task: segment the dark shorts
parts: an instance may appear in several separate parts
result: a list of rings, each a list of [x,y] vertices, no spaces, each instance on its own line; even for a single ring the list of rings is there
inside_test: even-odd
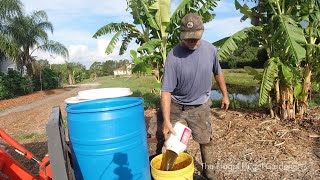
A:
[[[170,119],[173,126],[177,122],[184,120],[186,121],[188,126],[192,131],[192,136],[195,141],[201,144],[205,144],[209,143],[212,138],[213,133],[212,132],[211,119],[211,115],[210,108],[212,104],[211,100],[209,100],[204,104],[191,106],[178,104],[174,102],[171,103]]]

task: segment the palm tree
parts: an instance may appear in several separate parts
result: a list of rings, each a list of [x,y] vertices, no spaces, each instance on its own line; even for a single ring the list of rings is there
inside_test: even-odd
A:
[[[36,11],[30,14],[32,15],[25,16],[21,16],[15,17],[9,20],[8,25],[6,28],[10,35],[13,37],[14,41],[20,49],[19,59],[17,60],[18,67],[22,71],[24,65],[27,69],[27,74],[31,77],[33,73],[33,63],[36,59],[31,55],[37,50],[41,50],[46,51],[60,55],[66,58],[68,57],[68,52],[67,48],[63,45],[61,43],[49,40],[48,38],[47,29],[53,33],[53,26],[48,20],[47,15],[45,11]]]
[[[106,53],[109,54],[113,52],[117,42],[119,41],[119,37],[122,36],[122,44],[119,51],[119,55],[122,55],[127,49],[128,45],[131,41],[135,39],[137,44],[141,45],[143,43],[149,41],[150,31],[150,26],[146,23],[147,19],[146,15],[143,13],[143,9],[139,1],[143,2],[146,0],[127,0],[128,8],[129,11],[130,9],[134,20],[134,24],[127,23],[123,22],[117,23],[111,23],[104,26],[99,29],[93,36],[93,38],[97,38],[104,35],[108,34],[115,33],[113,36],[106,49]],[[136,25],[140,25],[141,31],[136,27]]]
[[[0,54],[3,54],[7,56],[13,57],[17,57],[18,53],[18,49],[15,45],[11,38],[5,30],[5,26],[10,18],[21,15],[22,13],[22,8],[23,6],[20,0],[1,0],[0,3]]]
[[[248,33],[253,32],[259,34],[260,43],[267,51],[269,58],[265,65],[263,75],[261,79],[259,105],[269,104],[271,116],[278,116],[282,119],[292,118],[296,118],[296,115],[302,116],[306,110],[311,84],[311,74],[312,68],[319,60],[318,56],[320,47],[316,42],[320,39],[319,26],[319,20],[320,8],[318,0],[259,0],[255,7],[249,8],[245,3],[243,6],[236,0],[235,5],[244,15],[243,20],[250,18],[253,26],[242,30],[236,33],[230,37],[224,40],[224,44],[220,47],[219,56],[225,58],[238,48],[239,43],[248,38]],[[270,90],[274,90],[275,94],[274,100],[276,104],[274,108],[270,94]],[[309,25],[305,28],[301,26],[303,22]]]

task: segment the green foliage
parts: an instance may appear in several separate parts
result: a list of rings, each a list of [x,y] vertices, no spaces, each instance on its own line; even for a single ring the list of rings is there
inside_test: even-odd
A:
[[[261,27],[257,27],[253,26],[254,27],[249,27],[242,30],[229,37],[228,39],[225,38],[216,42],[212,43],[216,46],[218,46],[219,44],[220,48],[218,54],[219,55],[219,59],[227,59],[231,54],[237,50],[239,46],[238,45],[249,38],[249,33],[253,33],[256,31],[261,31]],[[220,45],[223,44],[222,46]]]
[[[263,68],[263,64],[267,61],[266,56],[267,58],[267,55],[260,52],[262,48],[259,48],[252,45],[250,41],[246,42],[243,42],[241,46],[230,55],[227,58],[220,60],[220,63],[221,67],[226,69],[229,68],[242,68],[246,66],[250,66],[256,68]]]
[[[160,48],[161,42],[161,40],[159,39],[151,39],[151,40],[141,45],[137,50],[138,51],[144,52],[142,51],[144,51],[149,54],[155,53],[155,51],[159,46]]]
[[[2,73],[0,75],[0,99],[3,99],[10,98],[22,95],[24,95],[33,91],[33,89],[32,82],[27,78],[22,76],[16,71],[9,71],[7,75]]]
[[[22,67],[26,65],[28,75],[31,77],[34,72],[33,65],[32,65],[35,59],[32,55],[36,50],[42,50],[64,56],[66,58],[68,58],[68,52],[67,48],[60,43],[53,41],[49,41],[47,31],[53,33],[53,27],[52,23],[48,21],[48,17],[45,11],[36,11],[28,15],[24,16],[24,15],[19,16],[9,19],[7,24],[5,30],[12,38],[14,42],[20,51],[19,58],[16,58],[17,64],[19,64],[18,68],[22,71]]]
[[[306,51],[302,45],[306,43],[304,36],[303,30],[300,26],[299,28],[296,22],[290,17],[286,15],[275,15],[271,18],[272,24],[272,28],[274,29],[274,33],[272,37],[272,41],[274,42],[274,46],[277,50],[276,54],[284,60],[287,61],[294,66],[299,66],[301,61],[306,55]]]
[[[114,78],[113,76],[106,76],[97,78],[96,82],[100,83],[100,88],[104,88],[121,87],[130,88],[133,93],[134,93],[133,96],[137,96],[144,97],[145,105],[147,107],[159,107],[159,98],[160,84],[151,76],[141,76],[139,77],[134,75],[130,77],[118,77]]]
[[[90,74],[93,74],[98,77],[102,76],[104,74],[103,71],[103,66],[101,62],[95,62],[90,66],[89,70]]]
[[[120,34],[123,38],[123,42],[121,46],[121,51],[120,49],[119,55],[123,54],[127,48],[127,46],[132,39],[137,39],[137,43],[141,43],[145,42],[141,36],[143,36],[143,32],[142,34],[134,25],[127,23],[122,22],[120,23],[111,23],[100,28],[93,36],[93,38],[98,38],[98,37],[112,33],[115,33],[108,45],[106,49],[106,53],[108,54],[112,53],[119,39]]]
[[[6,30],[6,26],[9,19],[17,16],[21,15],[23,6],[20,0],[1,0],[0,3],[0,54],[3,54],[12,58],[12,59],[16,59],[18,57],[19,53],[19,49],[14,41],[10,35]]]
[[[107,76],[108,75],[113,75],[113,72],[116,68],[118,66],[116,61],[110,60],[108,60],[102,63],[102,71],[103,75]]]
[[[151,61],[144,61],[138,57],[137,56],[137,52],[135,50],[131,50],[130,53],[131,54],[131,58],[132,58],[135,65],[133,69],[132,70],[133,73],[136,73],[141,74],[139,73],[146,74],[150,74],[152,72],[152,68],[150,64],[147,63]]]
[[[51,68],[58,76],[59,84],[62,84],[70,82],[68,80],[70,74],[74,79],[75,83],[77,83],[81,82],[85,79],[88,79],[89,77],[89,73],[86,69],[85,66],[79,63],[73,63],[67,62],[64,64],[53,64],[52,63]]]
[[[244,68],[248,74],[254,76],[253,80],[254,79],[255,80],[259,80],[259,81],[263,79],[261,78],[263,78],[261,73],[255,69],[251,67],[247,66],[244,67]]]
[[[259,102],[258,102],[260,106],[267,104],[269,101],[269,94],[271,90],[272,89],[279,70],[278,64],[280,60],[278,59],[280,58],[270,58],[265,65],[263,76],[260,87]]]
[[[41,90],[54,89],[59,87],[59,80],[58,73],[51,69],[47,67],[46,67],[41,70],[41,75],[40,73],[36,75],[33,76],[33,80],[34,90],[37,91]]]
[[[96,38],[103,35],[114,33],[113,37],[107,48],[107,54],[113,51],[116,43],[121,35],[123,39],[119,54],[122,54],[127,48],[128,43],[135,38],[137,45],[143,46],[137,50],[141,55],[140,59],[148,61],[144,64],[148,64],[152,63],[156,71],[155,76],[160,83],[163,71],[163,68],[167,54],[172,48],[175,45],[180,41],[179,36],[178,27],[183,16],[190,12],[197,13],[202,16],[204,22],[208,22],[212,20],[214,16],[212,12],[217,5],[217,0],[182,0],[178,6],[170,17],[170,0],[155,0],[151,1],[143,0],[127,0],[128,10],[132,15],[134,24],[123,23],[111,23],[99,29],[92,37]],[[141,69],[141,64],[135,68]],[[148,59],[146,55],[152,56]],[[139,25],[139,29],[135,28]]]
[[[254,76],[250,75],[243,69],[223,69],[223,72],[226,82],[229,84],[241,85],[246,86],[257,86],[259,85],[259,81],[258,80],[254,80]],[[256,70],[260,73],[263,71],[260,69]],[[215,80],[213,78],[213,84],[215,84]],[[236,77],[238,78],[235,78]]]

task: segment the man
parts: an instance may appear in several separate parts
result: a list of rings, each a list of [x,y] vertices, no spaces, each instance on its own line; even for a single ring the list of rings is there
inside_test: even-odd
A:
[[[211,154],[213,150],[212,143],[212,138],[211,117],[210,108],[211,104],[210,93],[212,85],[212,73],[223,95],[221,107],[227,111],[229,104],[229,100],[226,85],[218,59],[216,48],[208,42],[201,39],[204,29],[202,18],[194,13],[190,13],[183,18],[180,29],[180,35],[181,43],[175,47],[169,52],[165,65],[161,91],[161,106],[163,118],[163,126],[162,132],[167,140],[169,133],[175,134],[173,125],[181,119],[186,120],[187,124],[192,131],[193,139],[200,144],[202,160],[205,165],[203,167],[213,166]],[[214,170],[204,169],[205,174],[209,180],[214,178]]]

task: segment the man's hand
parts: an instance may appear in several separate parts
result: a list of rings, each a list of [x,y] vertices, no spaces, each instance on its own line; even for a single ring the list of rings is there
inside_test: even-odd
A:
[[[221,108],[225,110],[223,111],[227,111],[230,103],[229,100],[228,96],[224,96],[222,99],[222,101]]]
[[[172,133],[174,135],[176,135],[176,133],[173,128],[171,123],[166,121],[164,122],[163,123],[163,129],[162,131],[164,135],[165,140],[167,140],[169,138],[169,134]]]

